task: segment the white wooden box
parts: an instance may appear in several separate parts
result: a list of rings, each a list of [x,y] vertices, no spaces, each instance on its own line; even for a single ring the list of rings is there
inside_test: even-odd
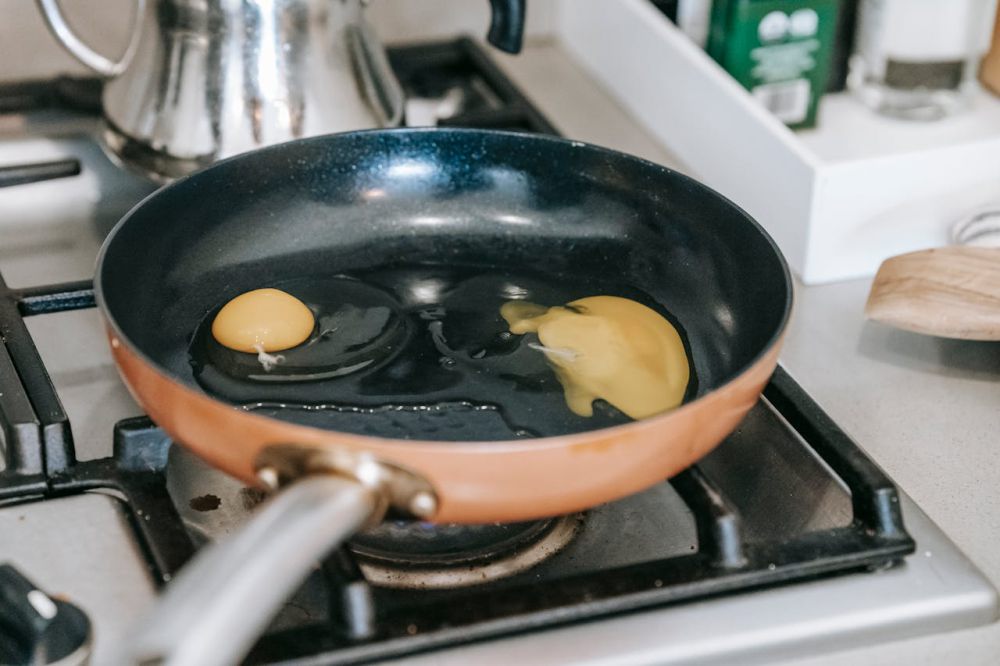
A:
[[[821,102],[818,128],[793,132],[766,112],[742,87],[646,0],[562,0],[556,19],[556,33],[566,49],[580,63],[701,180],[726,195],[759,220],[779,244],[794,270],[806,285],[872,275],[884,258],[899,253],[948,243],[950,226],[970,210],[1000,202],[1000,100],[982,91],[969,112],[941,121],[924,123],[888,119],[871,112],[847,94],[827,95]]]

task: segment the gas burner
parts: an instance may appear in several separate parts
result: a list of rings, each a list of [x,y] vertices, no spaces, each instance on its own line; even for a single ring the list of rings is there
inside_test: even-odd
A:
[[[583,522],[584,514],[575,514],[558,518],[531,522],[483,525],[436,525],[427,523],[395,522],[384,523],[355,536],[348,545],[357,557],[361,570],[368,581],[377,586],[402,589],[449,589],[481,584],[508,577],[527,570],[556,554],[572,541]]]
[[[400,521],[383,523],[355,536],[349,544],[366,579],[377,586],[402,589],[445,589],[465,587],[501,579],[527,570],[556,554],[572,541],[583,521],[583,513],[564,517],[532,522],[480,525],[441,525]],[[167,461],[166,484],[175,506],[194,541],[200,544],[229,534],[247,520],[264,495],[205,463],[182,447],[171,446]]]

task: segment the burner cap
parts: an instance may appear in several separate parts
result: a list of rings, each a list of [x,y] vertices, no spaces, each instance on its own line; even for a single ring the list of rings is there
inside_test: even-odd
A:
[[[559,552],[573,539],[582,523],[583,514],[533,522],[481,525],[439,525],[398,521],[383,523],[354,537],[349,543],[350,549],[357,555],[362,573],[371,583],[385,587],[416,589],[445,589],[480,584],[508,577],[529,569]]]
[[[437,565],[467,563],[499,557],[516,550],[522,545],[537,540],[554,522],[550,520],[504,524],[473,525],[437,524],[403,521],[387,521],[351,538],[351,548],[355,553],[366,558],[399,564],[413,565],[430,564]]]

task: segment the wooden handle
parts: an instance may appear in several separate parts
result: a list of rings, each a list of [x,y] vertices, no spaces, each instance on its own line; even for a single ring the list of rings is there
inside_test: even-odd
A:
[[[973,340],[1000,340],[1000,248],[962,247],[957,246],[915,252],[890,258],[881,265],[872,285],[865,311],[868,318],[898,328],[936,336]]]

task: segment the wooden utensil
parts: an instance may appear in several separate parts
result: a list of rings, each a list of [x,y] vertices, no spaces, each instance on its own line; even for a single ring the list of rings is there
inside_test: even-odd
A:
[[[868,318],[895,327],[920,333],[944,337],[973,340],[1000,340],[1000,248],[953,246],[910,253],[890,258],[881,265],[872,285],[865,311]]]

